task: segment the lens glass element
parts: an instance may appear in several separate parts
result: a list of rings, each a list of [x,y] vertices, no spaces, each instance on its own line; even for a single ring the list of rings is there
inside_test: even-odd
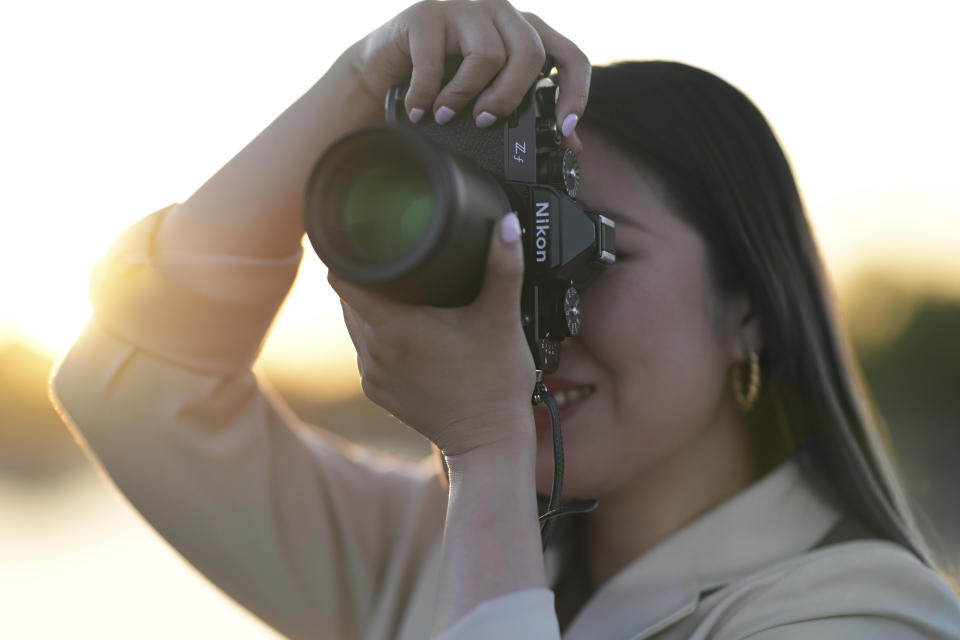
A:
[[[430,179],[421,168],[413,163],[405,164],[396,161],[380,160],[365,165],[353,174],[353,178],[346,186],[339,213],[341,228],[357,257],[372,262],[392,262],[412,251],[427,233],[434,214],[435,198]]]

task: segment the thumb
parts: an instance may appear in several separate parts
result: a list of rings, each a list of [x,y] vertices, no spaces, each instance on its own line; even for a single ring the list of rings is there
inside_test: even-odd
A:
[[[512,321],[519,313],[521,292],[524,276],[524,261],[520,225],[516,212],[509,212],[495,224],[488,253],[483,286],[475,302],[478,307],[484,307],[487,312],[498,318],[507,318]]]

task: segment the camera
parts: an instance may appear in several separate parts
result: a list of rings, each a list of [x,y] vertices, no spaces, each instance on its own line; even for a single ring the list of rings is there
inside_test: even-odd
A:
[[[580,178],[575,152],[563,146],[554,111],[559,88],[549,61],[514,112],[485,129],[475,127],[471,104],[445,125],[437,125],[428,114],[416,125],[410,123],[403,105],[408,85],[392,86],[385,99],[386,122],[356,129],[339,138],[319,158],[308,176],[302,210],[303,224],[314,250],[329,269],[344,279],[402,302],[448,307],[471,303],[481,289],[492,227],[507,211],[516,211],[521,224],[525,271],[520,306],[522,323],[537,369],[549,373],[558,367],[560,340],[578,333],[581,325],[579,294],[602,269],[615,262],[615,223],[598,213],[587,211],[575,200]]]

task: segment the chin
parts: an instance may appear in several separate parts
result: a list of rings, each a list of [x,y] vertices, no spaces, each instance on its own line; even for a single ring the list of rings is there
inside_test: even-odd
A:
[[[598,465],[589,459],[590,455],[603,457],[602,451],[595,449],[589,452],[580,451],[577,446],[569,446],[564,442],[564,473],[562,489],[562,498],[594,498],[608,490],[610,485],[616,483],[614,468],[609,464]],[[536,475],[536,487],[539,494],[549,497],[553,484],[554,461],[552,441],[547,433],[545,438],[538,439]]]
[[[564,473],[562,491],[562,498],[598,498],[619,491],[632,484],[641,475],[673,456],[683,443],[673,438],[658,437],[658,433],[636,433],[634,438],[621,438],[621,429],[615,426],[601,427],[595,424],[585,424],[575,419],[564,430]],[[536,465],[536,486],[539,493],[548,496],[552,488],[554,464],[552,440],[549,432],[538,434]]]

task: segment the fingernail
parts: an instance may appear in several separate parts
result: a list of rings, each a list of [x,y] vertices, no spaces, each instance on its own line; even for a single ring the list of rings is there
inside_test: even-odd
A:
[[[500,233],[502,241],[506,244],[512,244],[518,242],[521,236],[521,229],[518,217],[515,212],[510,212],[501,219],[500,226]]]
[[[488,127],[493,124],[496,120],[496,116],[488,112],[484,111],[477,116],[475,121],[477,127],[482,128]]]
[[[574,114],[567,115],[562,124],[561,130],[564,137],[570,136],[576,128],[578,121],[578,116]]]
[[[443,125],[447,123],[452,119],[455,114],[453,110],[445,106],[441,106],[436,112],[434,116],[435,122],[440,125]]]
[[[425,113],[423,109],[417,108],[412,108],[409,113],[409,118],[410,122],[415,124],[419,122]]]

